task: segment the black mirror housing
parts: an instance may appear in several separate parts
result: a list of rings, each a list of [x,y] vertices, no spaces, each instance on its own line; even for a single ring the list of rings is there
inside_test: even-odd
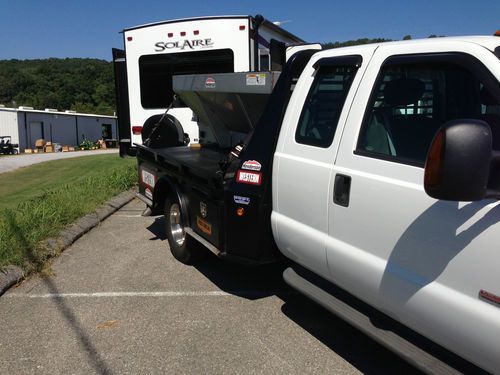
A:
[[[488,183],[492,158],[492,135],[490,126],[483,121],[473,119],[452,120],[443,125],[433,139],[426,159],[424,181],[424,188],[427,194],[436,199],[456,201],[476,201],[487,197]]]

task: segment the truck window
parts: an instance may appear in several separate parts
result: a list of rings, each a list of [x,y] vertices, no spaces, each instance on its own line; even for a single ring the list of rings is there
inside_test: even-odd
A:
[[[441,57],[437,56],[416,58],[412,62],[386,63],[380,73],[365,114],[356,153],[369,156],[420,166],[424,165],[430,143],[438,129],[446,122],[455,119],[478,119],[488,122],[492,128],[495,138],[498,139],[500,123],[500,97],[492,94],[498,95],[498,83],[493,77],[489,77],[486,68],[471,56],[465,59],[462,54],[455,54],[455,60],[449,53]]]
[[[296,131],[295,138],[296,142],[317,147],[328,148],[332,143],[343,106],[357,68],[345,66],[326,66],[319,68],[304,105]]]
[[[223,73],[234,72],[234,60],[233,51],[229,49],[163,54],[147,55],[139,57],[139,66],[141,103],[144,109],[167,108],[173,100],[172,81],[172,75],[215,73]]]

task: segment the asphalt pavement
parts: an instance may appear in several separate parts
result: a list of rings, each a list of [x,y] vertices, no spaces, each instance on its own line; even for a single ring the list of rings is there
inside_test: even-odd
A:
[[[108,149],[106,150],[76,151],[72,152],[36,153],[38,154],[26,154],[10,155],[0,156],[0,173],[11,171],[23,167],[27,166],[52,160],[71,158],[83,156],[118,153],[118,149]]]
[[[163,219],[158,217],[140,217],[145,205],[135,199],[77,241],[54,261],[46,277],[34,276],[0,297],[0,374],[355,374],[362,373],[381,374],[417,372],[397,357],[304,297],[291,290],[281,279],[283,264],[249,269],[224,262],[212,256],[197,266],[186,266],[176,261],[170,253],[163,228]]]

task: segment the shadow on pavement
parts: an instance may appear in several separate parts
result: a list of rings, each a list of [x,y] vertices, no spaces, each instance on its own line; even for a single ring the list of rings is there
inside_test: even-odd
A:
[[[113,373],[99,353],[93,344],[91,339],[80,324],[77,318],[70,307],[66,303],[64,298],[56,298],[53,298],[54,304],[71,328],[79,342],[80,347],[82,348],[88,359],[88,362],[97,374],[106,375],[111,375]],[[59,291],[53,280],[48,277],[42,279],[44,284],[47,286],[51,294],[58,295]]]
[[[223,261],[207,251],[208,257],[194,266],[198,271],[223,291],[250,300],[255,300],[272,296],[276,296],[284,302],[281,309],[284,315],[343,358],[360,371],[366,374],[418,374],[418,371],[398,357],[343,321],[305,297],[296,292],[283,281],[282,274],[288,265],[286,260],[265,266],[244,266]],[[147,228],[155,236],[150,240],[166,240],[163,217],[159,217]]]
[[[164,227],[165,223],[164,216],[160,216],[160,217],[155,218],[154,222],[149,226],[146,229],[150,231],[155,237],[149,239],[152,240],[166,240],[165,228]]]

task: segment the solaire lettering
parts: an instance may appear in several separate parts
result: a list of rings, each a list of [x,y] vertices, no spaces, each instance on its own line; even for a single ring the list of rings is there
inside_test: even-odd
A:
[[[178,49],[183,50],[187,48],[189,49],[193,49],[213,46],[214,44],[210,37],[207,39],[201,39],[187,40],[167,42],[157,42],[155,45],[155,51],[160,52],[169,49]]]

